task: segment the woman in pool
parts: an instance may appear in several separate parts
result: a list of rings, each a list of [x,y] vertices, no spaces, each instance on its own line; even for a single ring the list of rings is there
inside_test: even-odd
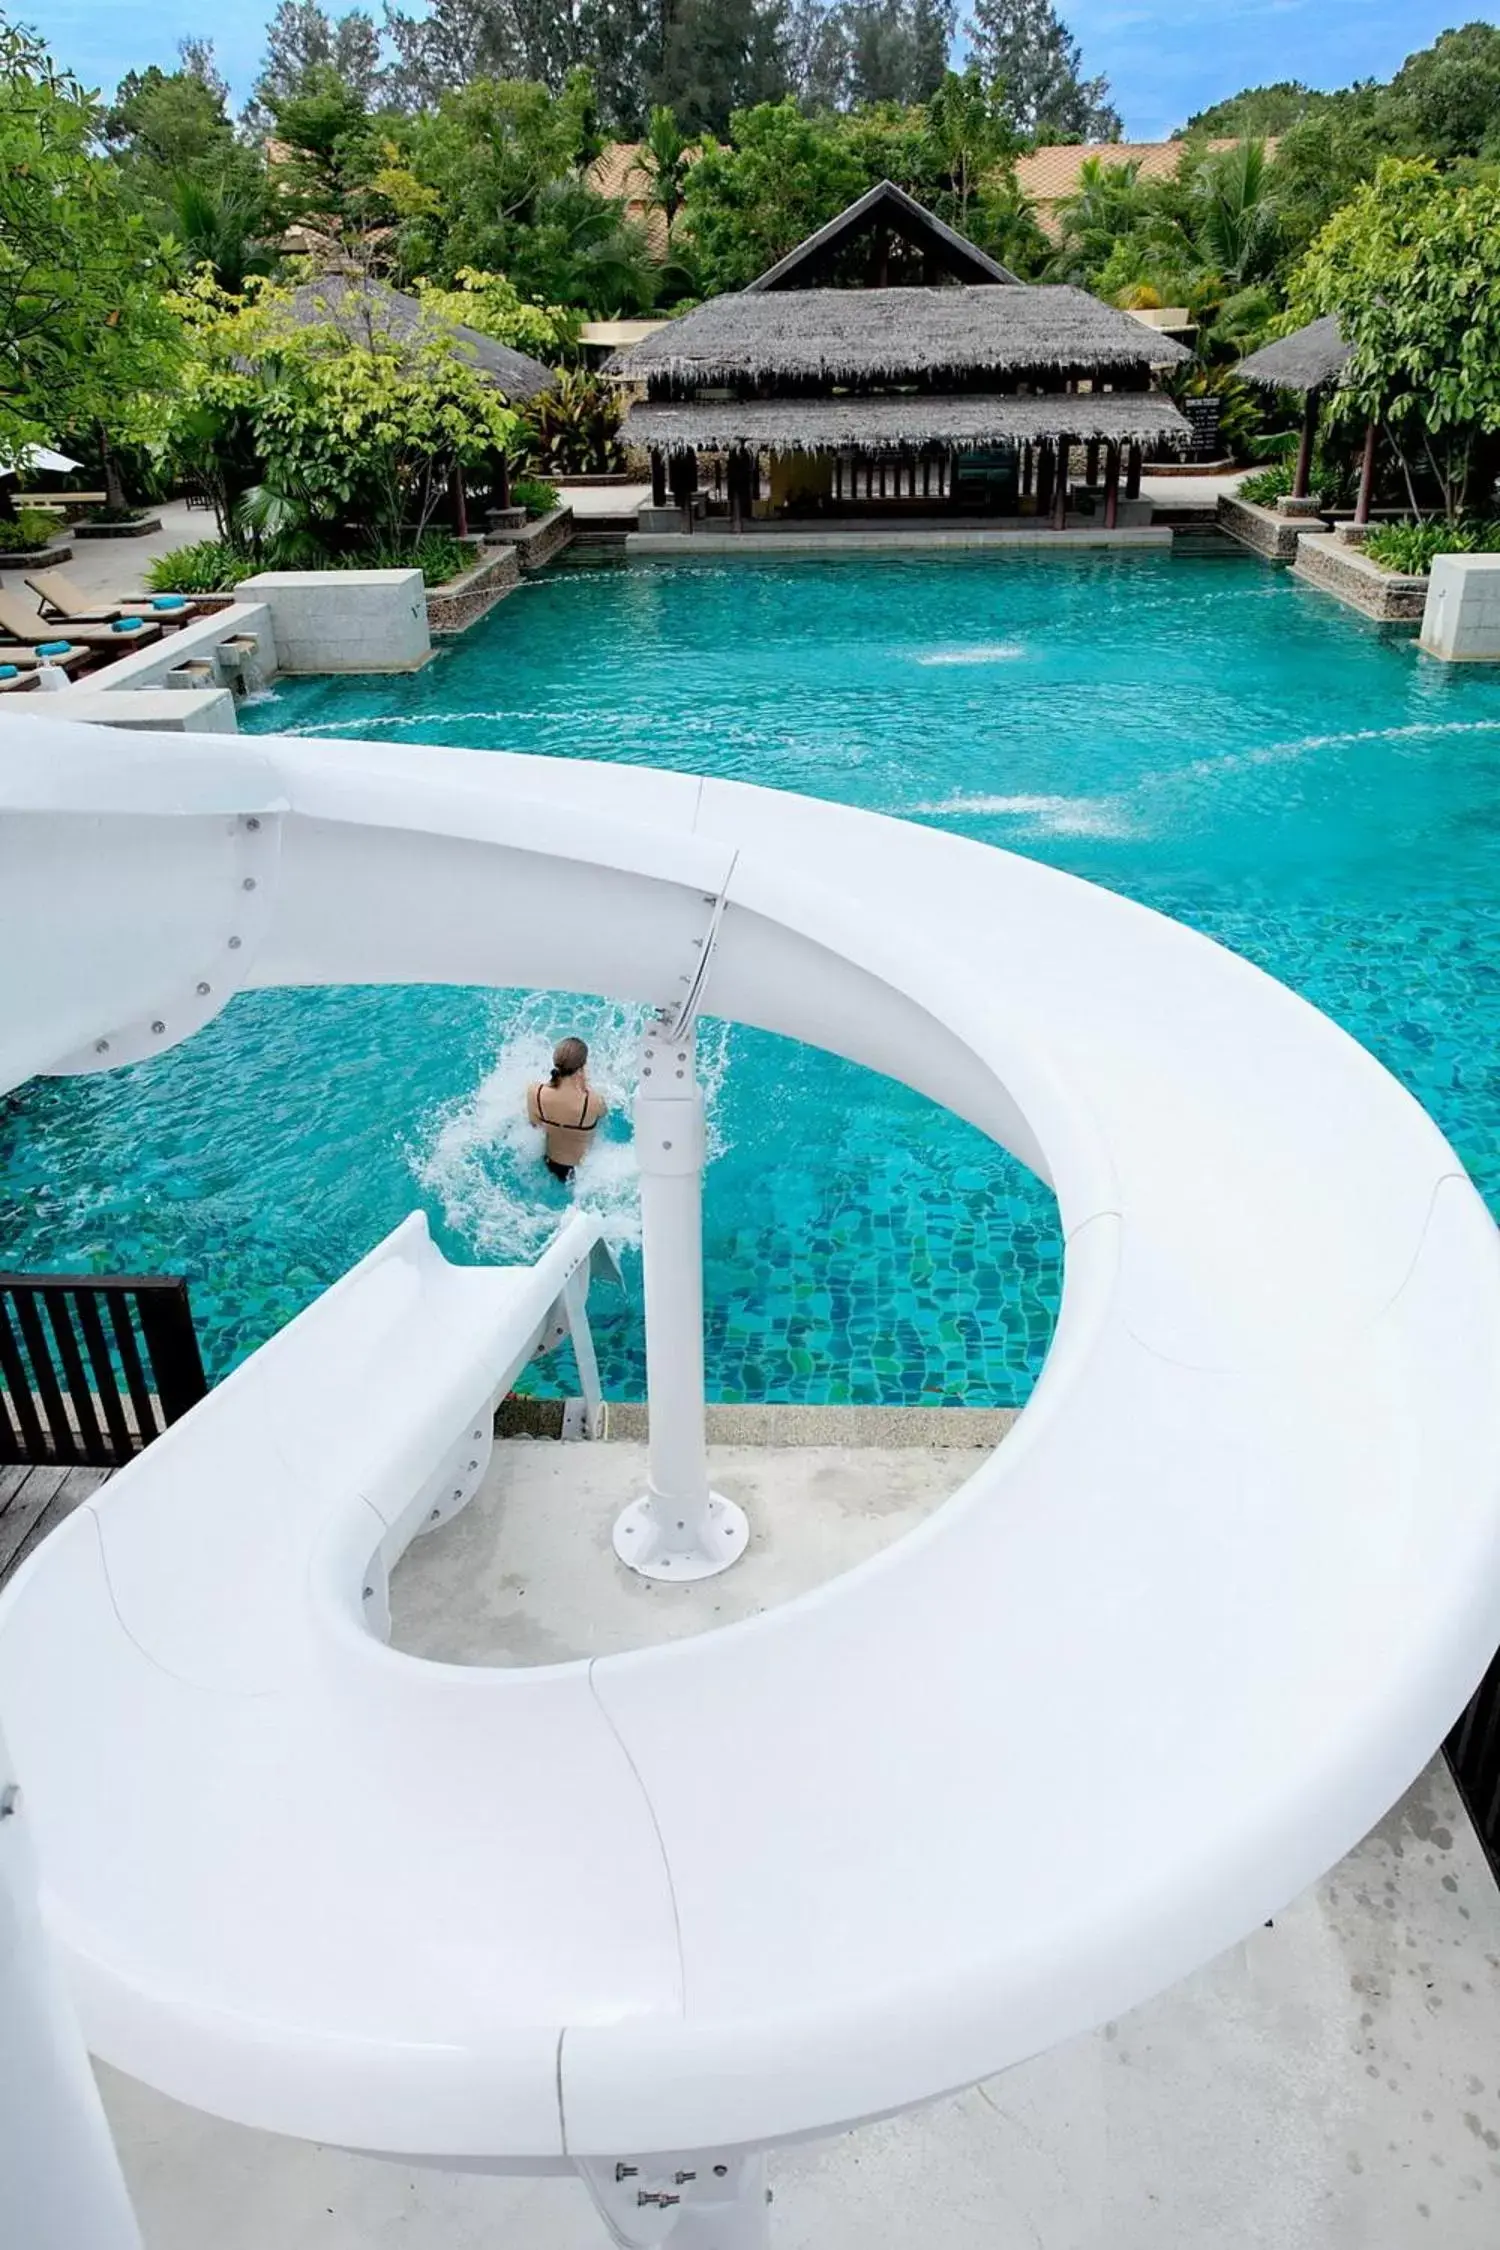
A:
[[[608,1110],[605,1100],[590,1086],[587,1075],[588,1049],[582,1038],[566,1037],[555,1046],[550,1080],[529,1085],[527,1093],[528,1121],[545,1130],[545,1162],[550,1173],[561,1182],[570,1182],[577,1166],[588,1153],[591,1136]]]

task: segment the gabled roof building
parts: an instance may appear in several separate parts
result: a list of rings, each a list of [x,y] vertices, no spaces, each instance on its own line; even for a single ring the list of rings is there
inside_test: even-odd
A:
[[[644,391],[627,415],[624,435],[651,455],[657,505],[671,490],[690,529],[700,453],[722,459],[731,520],[739,528],[753,515],[950,507],[1066,520],[1074,448],[1086,447],[1091,474],[1103,464],[1105,518],[1114,522],[1121,485],[1137,476],[1142,450],[1180,447],[1192,434],[1173,402],[1153,383],[1156,371],[1186,359],[1184,348],[1077,288],[1028,286],[889,181],[867,193],[743,291],[719,297],[665,325],[610,364]]]

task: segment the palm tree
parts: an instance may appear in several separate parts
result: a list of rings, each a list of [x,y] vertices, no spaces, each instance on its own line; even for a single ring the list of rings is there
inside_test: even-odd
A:
[[[1207,156],[1196,168],[1189,183],[1190,227],[1202,263],[1221,277],[1226,297],[1235,294],[1270,276],[1280,244],[1282,211],[1264,141],[1246,140]]]
[[[1061,232],[1061,245],[1049,268],[1049,279],[1082,280],[1106,264],[1116,244],[1124,237],[1164,225],[1159,197],[1153,185],[1141,179],[1139,158],[1115,165],[1097,156],[1085,159],[1080,168],[1076,191],[1059,205],[1057,216]]]
[[[250,276],[270,274],[276,257],[272,247],[260,237],[267,218],[264,195],[249,184],[228,177],[215,183],[194,172],[175,175],[167,185],[167,213],[171,234],[192,266],[209,265],[220,288],[238,296]]]
[[[697,146],[682,133],[672,108],[658,104],[651,109],[647,133],[637,153],[637,162],[649,179],[647,202],[663,212],[669,239],[676,212],[681,208],[688,169],[697,152]]]

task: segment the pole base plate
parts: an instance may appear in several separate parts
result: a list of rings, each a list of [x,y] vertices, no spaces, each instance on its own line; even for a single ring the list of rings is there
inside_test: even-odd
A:
[[[639,1575],[663,1581],[689,1582],[717,1575],[731,1566],[746,1550],[751,1528],[742,1508],[716,1492],[710,1495],[700,1537],[677,1520],[671,1503],[649,1494],[629,1504],[616,1520],[613,1530],[614,1551],[621,1562]]]

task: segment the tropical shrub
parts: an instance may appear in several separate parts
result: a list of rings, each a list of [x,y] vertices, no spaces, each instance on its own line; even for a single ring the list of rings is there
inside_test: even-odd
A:
[[[1278,460],[1242,479],[1235,497],[1255,505],[1273,506],[1278,499],[1290,494],[1294,479],[1292,465]]]
[[[471,568],[477,559],[474,546],[443,530],[428,530],[418,539],[347,550],[330,559],[329,567],[352,569],[367,568],[387,569],[419,568],[426,587],[440,586]]]
[[[612,473],[624,468],[625,456],[619,433],[624,408],[618,390],[594,373],[566,368],[557,375],[553,387],[528,403],[523,416],[531,455],[539,466],[558,474]]]
[[[512,504],[526,509],[529,514],[540,516],[549,512],[559,504],[559,492],[557,486],[538,478],[523,478],[515,481],[511,488]]]
[[[1433,561],[1439,554],[1500,551],[1500,522],[1474,520],[1455,522],[1440,521],[1424,522],[1408,521],[1381,525],[1370,532],[1362,550],[1383,569],[1402,574],[1425,575],[1430,571]]]
[[[176,548],[154,559],[145,570],[147,592],[211,593],[229,589],[266,566],[261,559],[250,556],[225,540],[205,539]]]
[[[27,553],[43,549],[54,541],[64,530],[63,518],[49,511],[35,508],[21,508],[13,519],[0,519],[0,548],[13,552]]]
[[[453,288],[439,288],[424,278],[417,278],[413,288],[426,309],[438,319],[467,326],[516,350],[550,361],[575,349],[583,315],[574,307],[527,302],[505,275],[466,266],[457,271]]]

